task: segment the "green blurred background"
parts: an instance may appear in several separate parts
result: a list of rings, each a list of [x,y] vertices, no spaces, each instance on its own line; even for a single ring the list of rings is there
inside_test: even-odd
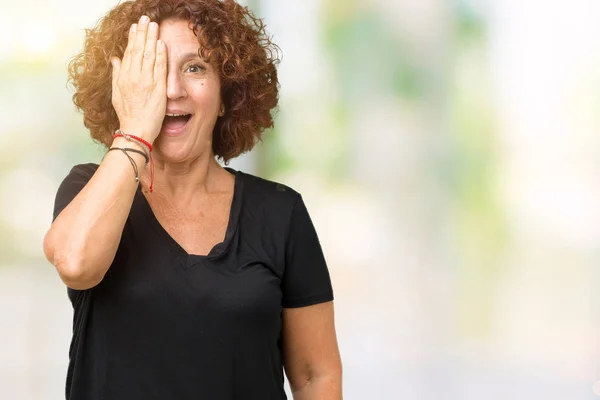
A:
[[[275,127],[255,150],[231,162],[232,167],[288,184],[303,194],[320,236],[330,266],[336,298],[337,329],[344,365],[344,399],[511,399],[580,400],[600,398],[600,140],[600,47],[600,3],[594,0],[548,1],[486,0],[252,0],[244,3],[262,17],[284,56],[280,65],[281,99]],[[51,222],[53,200],[59,184],[74,164],[100,161],[104,149],[91,141],[66,87],[66,61],[82,48],[84,29],[92,26],[116,1],[1,1],[0,31],[0,399],[62,399],[71,328],[71,310],[64,286],[42,254],[42,239]]]

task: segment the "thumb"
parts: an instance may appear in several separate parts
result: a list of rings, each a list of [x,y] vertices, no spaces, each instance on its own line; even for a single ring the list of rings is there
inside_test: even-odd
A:
[[[112,79],[114,84],[118,76],[120,71],[121,64],[121,60],[117,57],[110,57],[110,62],[113,68],[112,75]]]
[[[121,62],[121,61],[118,57],[114,56],[112,57],[110,57],[110,62],[114,69],[120,70]]]

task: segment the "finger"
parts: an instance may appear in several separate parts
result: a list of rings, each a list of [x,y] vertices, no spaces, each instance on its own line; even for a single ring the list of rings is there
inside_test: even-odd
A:
[[[121,61],[116,57],[111,57],[110,62],[113,67],[112,72],[112,83],[111,102],[115,110],[118,106],[120,93],[119,87],[117,82],[119,77],[121,65]]]
[[[124,53],[121,68],[125,71],[129,71],[131,64],[131,54],[132,48],[134,43],[137,29],[137,24],[132,24],[129,31],[128,39],[128,43]]]
[[[131,55],[132,55],[130,71],[141,71],[142,65],[143,54],[145,46],[147,30],[148,26],[149,18],[144,15],[140,19],[137,28],[136,35]]]
[[[154,78],[154,82],[160,86],[160,84],[164,85],[165,91],[166,91],[167,60],[167,55],[165,42],[161,40],[157,40],[156,45],[156,57],[154,65],[154,69],[153,74]]]
[[[149,25],[144,49],[142,65],[142,73],[143,75],[147,74],[151,77],[153,74],[153,70],[154,68],[156,51],[158,34],[158,24],[155,22],[151,22]]]
[[[112,84],[113,90],[114,90],[118,76],[120,72],[121,64],[121,60],[118,59],[120,58],[115,57],[111,57],[110,62],[113,68],[112,71]]]

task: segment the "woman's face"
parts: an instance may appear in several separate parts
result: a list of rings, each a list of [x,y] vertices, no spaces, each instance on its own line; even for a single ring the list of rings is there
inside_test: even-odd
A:
[[[167,19],[160,23],[159,38],[165,42],[167,51],[167,114],[189,114],[191,117],[165,117],[160,133],[156,141],[156,147],[166,161],[178,162],[194,158],[200,154],[212,150],[213,129],[221,108],[219,72],[205,60],[201,59],[198,54],[200,48],[197,37],[193,34],[188,21],[173,19]]]

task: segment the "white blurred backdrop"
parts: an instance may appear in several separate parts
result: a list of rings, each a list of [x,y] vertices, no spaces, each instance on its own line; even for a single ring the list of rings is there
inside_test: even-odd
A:
[[[581,400],[600,398],[600,46],[600,3],[594,0],[420,0],[250,0],[244,3],[262,17],[284,56],[280,65],[281,100],[275,127],[256,150],[232,162],[230,166],[288,184],[304,195],[329,263],[335,291],[337,331],[344,363],[344,399]],[[82,46],[84,34],[117,1],[32,0],[2,1],[0,19],[0,399],[63,399],[72,313],[65,288],[42,252],[42,239],[51,222],[53,200],[59,184],[74,164],[100,161],[103,149],[91,141],[66,87],[66,63]]]

